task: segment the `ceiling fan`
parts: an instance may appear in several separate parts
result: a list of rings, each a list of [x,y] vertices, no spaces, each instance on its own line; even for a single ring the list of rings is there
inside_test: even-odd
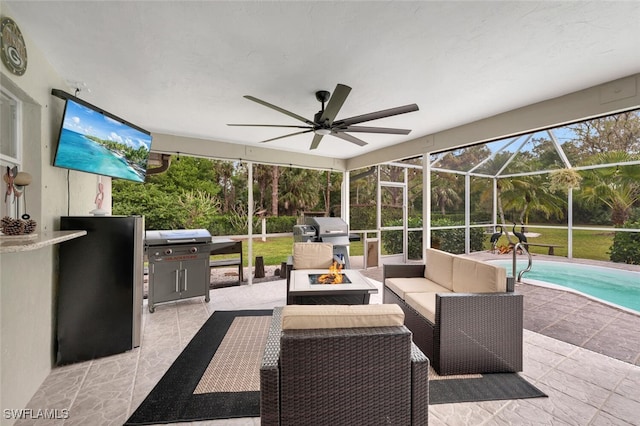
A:
[[[313,121],[252,96],[246,95],[245,98],[287,115],[306,124],[305,126],[299,125],[234,124],[227,124],[231,126],[269,127],[296,128],[304,130],[261,141],[263,143],[301,134],[313,132],[314,136],[310,148],[311,150],[316,149],[324,136],[329,135],[342,139],[360,146],[365,146],[366,142],[349,133],[375,133],[408,135],[411,130],[407,129],[361,126],[355,125],[365,122],[411,112],[418,111],[418,105],[412,104],[388,109],[338,120],[335,119],[350,92],[351,87],[338,83],[332,96],[330,92],[322,90],[316,92],[316,99],[322,103],[322,109],[314,115]]]

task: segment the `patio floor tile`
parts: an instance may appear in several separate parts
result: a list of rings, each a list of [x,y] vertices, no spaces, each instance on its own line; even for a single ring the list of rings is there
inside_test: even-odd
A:
[[[521,374],[550,396],[545,398],[454,404],[430,405],[429,410],[429,425],[558,425],[618,425],[637,424],[640,414],[640,366],[634,365],[640,363],[640,317],[563,291],[517,283],[515,290],[525,295],[524,330],[524,370]],[[268,309],[285,304],[285,280],[219,288],[211,290],[211,302],[205,303],[203,297],[157,305],[155,313],[143,310],[142,346],[124,354],[53,369],[27,406],[34,409],[52,406],[69,409],[73,419],[65,420],[65,425],[101,425],[122,424],[152,389],[200,326],[215,310]],[[260,418],[238,419],[196,422],[191,425],[226,426],[259,426]],[[367,276],[382,280],[381,268],[373,268],[362,272]],[[379,294],[372,298],[372,303],[381,303],[383,297]],[[17,421],[16,426],[29,425],[28,421]],[[38,425],[58,424],[42,421]],[[375,285],[381,290],[381,282]]]

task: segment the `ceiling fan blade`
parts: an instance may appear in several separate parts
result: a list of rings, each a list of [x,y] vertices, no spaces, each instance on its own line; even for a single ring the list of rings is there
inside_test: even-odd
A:
[[[364,146],[368,143],[364,141],[346,133],[338,132],[332,132],[331,135],[338,138],[342,139],[360,146]]]
[[[292,112],[286,110],[274,105],[262,100],[249,95],[244,95],[245,98],[282,113],[298,120],[304,122],[309,125],[314,125],[313,121],[307,119],[303,117]]]
[[[350,125],[383,118],[416,111],[420,110],[416,104],[411,104],[404,106],[383,110],[362,115],[358,116],[351,117],[334,122],[334,126],[337,127],[350,126]]]
[[[351,87],[341,84],[337,84],[335,89],[329,100],[329,101],[320,118],[320,123],[316,124],[322,124],[328,121],[328,124],[331,125],[344,103],[351,90]]]
[[[357,126],[345,126],[347,127],[333,128],[332,131],[337,132],[353,132],[374,133],[393,134],[408,135],[411,131],[410,129],[388,128],[379,127]]]
[[[323,135],[319,134],[315,134],[310,147],[310,150],[316,149],[319,145],[319,144],[323,137]]]
[[[284,125],[277,125],[257,124],[227,124],[227,126],[234,126],[255,127],[268,127],[289,128],[300,128],[309,129],[312,127],[308,126]]]
[[[310,130],[306,130],[289,134],[273,138],[261,141],[258,143],[264,143],[269,142],[280,139],[288,137],[302,134],[307,133],[313,131],[313,129],[308,129]]]

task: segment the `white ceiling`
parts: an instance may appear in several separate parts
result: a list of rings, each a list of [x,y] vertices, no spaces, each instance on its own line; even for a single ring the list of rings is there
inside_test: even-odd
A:
[[[65,80],[85,84],[90,91],[80,91],[79,97],[152,132],[250,145],[296,130],[288,129],[228,127],[226,123],[301,124],[293,119],[242,97],[249,94],[308,118],[321,108],[314,95],[316,90],[333,90],[338,82],[353,88],[337,119],[413,103],[418,104],[420,111],[370,122],[365,125],[413,129],[408,136],[358,134],[370,144],[363,148],[333,137],[326,137],[312,154],[344,159],[640,72],[640,2],[337,2],[315,1],[300,2],[136,1],[8,1],[3,14],[13,17],[26,37],[35,43]],[[307,153],[313,133],[259,145]]]

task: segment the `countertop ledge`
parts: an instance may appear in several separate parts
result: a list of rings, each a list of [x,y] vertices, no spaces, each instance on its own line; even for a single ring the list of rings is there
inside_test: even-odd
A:
[[[34,250],[57,244],[86,235],[88,231],[82,230],[72,230],[70,231],[60,231],[46,232],[38,235],[32,238],[18,239],[5,239],[0,235],[0,253],[9,253],[22,252]]]

